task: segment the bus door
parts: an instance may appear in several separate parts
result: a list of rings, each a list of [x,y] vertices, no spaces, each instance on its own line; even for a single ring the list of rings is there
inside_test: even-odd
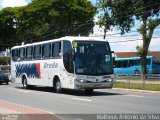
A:
[[[72,88],[70,89],[74,88],[74,81],[73,77],[74,78],[73,74],[74,72],[73,57],[73,53],[72,53],[73,51],[72,46],[70,41],[63,41],[63,65],[65,65],[61,68],[62,70],[63,78],[62,78],[64,81],[64,86],[68,88]]]

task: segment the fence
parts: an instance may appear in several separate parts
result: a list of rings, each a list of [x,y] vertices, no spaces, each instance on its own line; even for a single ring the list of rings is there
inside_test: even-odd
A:
[[[135,74],[131,75],[133,74],[126,75],[120,74],[122,75],[115,75],[115,82],[118,83],[125,83],[125,86],[123,87],[130,88],[134,88],[136,86],[140,89],[144,89],[148,88],[146,89],[151,88],[153,90],[158,90],[156,89],[160,90],[160,74],[146,74],[143,78],[141,74]]]

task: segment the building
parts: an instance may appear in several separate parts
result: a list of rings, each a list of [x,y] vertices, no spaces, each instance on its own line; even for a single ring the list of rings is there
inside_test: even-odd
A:
[[[137,52],[116,52],[115,55],[116,53],[116,57],[121,58],[125,58],[134,57],[138,57]],[[151,51],[150,53],[149,51],[147,55],[150,56],[160,56],[160,51]]]

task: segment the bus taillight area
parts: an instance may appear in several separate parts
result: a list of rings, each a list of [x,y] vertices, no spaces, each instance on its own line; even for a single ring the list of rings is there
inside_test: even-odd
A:
[[[75,80],[75,89],[90,89],[88,88],[93,89],[97,89],[108,88],[112,88],[113,84],[113,82],[114,80],[112,75],[104,76],[105,77],[99,76],[87,76],[79,75],[81,76],[77,76]]]

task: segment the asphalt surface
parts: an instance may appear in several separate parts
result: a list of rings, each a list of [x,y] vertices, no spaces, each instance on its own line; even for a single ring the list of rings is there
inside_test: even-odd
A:
[[[7,85],[0,85],[0,100],[31,107],[46,111],[57,115],[61,118],[67,120],[86,120],[97,119],[96,116],[98,114],[160,114],[160,93],[148,92],[127,91],[116,89],[105,89],[95,90],[93,94],[91,95],[87,95],[82,91],[65,90],[62,94],[58,94],[53,92],[52,88],[38,87],[32,89],[26,90],[22,88],[22,85],[14,84],[9,83],[11,84]]]

